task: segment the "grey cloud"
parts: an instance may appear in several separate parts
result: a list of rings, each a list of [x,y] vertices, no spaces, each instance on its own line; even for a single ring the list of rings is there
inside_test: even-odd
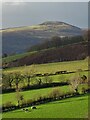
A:
[[[47,2],[43,3],[42,1],[42,3],[36,2],[38,3],[26,2],[28,3],[23,3],[23,5],[3,5],[3,16],[2,14],[3,22],[3,27],[5,28],[9,27],[22,26],[26,26],[36,24],[49,20],[63,21],[80,27],[87,27],[88,25],[87,21],[88,19],[88,3],[82,2],[61,2],[55,3]]]

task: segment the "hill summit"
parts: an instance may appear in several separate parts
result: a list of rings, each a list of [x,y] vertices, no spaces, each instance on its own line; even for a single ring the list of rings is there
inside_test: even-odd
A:
[[[38,45],[37,44],[45,42],[48,38],[52,38],[54,36],[60,36],[58,37],[65,36],[75,36],[82,35],[82,29],[81,29],[77,27],[63,22],[55,21],[46,21],[46,22],[36,25],[32,26],[28,26],[15,28],[11,28],[2,30],[2,41],[3,47],[2,52],[5,53],[9,54],[16,53],[21,53],[26,51],[26,50],[34,45]]]
[[[40,24],[41,25],[59,25],[66,24],[64,22],[54,21],[47,21]]]

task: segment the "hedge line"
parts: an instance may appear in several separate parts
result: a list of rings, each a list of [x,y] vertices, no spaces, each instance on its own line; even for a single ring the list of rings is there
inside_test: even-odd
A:
[[[75,92],[61,93],[56,90],[57,91],[53,91],[47,96],[39,96],[36,100],[34,99],[29,99],[26,101],[22,101],[22,103],[21,104],[17,106],[13,104],[11,103],[13,102],[9,102],[7,103],[2,105],[2,111],[0,108],[0,112],[6,112],[19,109],[27,107],[34,105],[44,104],[45,103],[54,101],[58,100],[62,100],[67,98],[76,97],[74,96],[79,96],[83,95],[87,93],[90,93],[90,89],[86,89],[85,91],[85,88],[82,92],[82,94],[77,93]]]
[[[46,83],[39,85],[35,85],[27,86],[22,88],[23,91],[36,89],[45,88],[51,87],[60,86],[69,85],[69,83],[67,82],[55,82],[51,83]],[[2,89],[2,93],[5,94],[3,93],[8,93],[15,92],[16,89],[14,88],[9,89],[11,88],[7,89]]]

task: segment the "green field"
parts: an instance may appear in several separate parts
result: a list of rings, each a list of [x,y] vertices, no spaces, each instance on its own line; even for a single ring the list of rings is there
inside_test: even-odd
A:
[[[61,91],[65,92],[69,91],[69,87],[68,86],[65,86],[61,87],[57,87],[51,88],[53,87],[49,88],[45,88],[34,90],[25,91],[19,92],[23,95],[24,95],[25,100],[26,99],[29,99],[36,98],[41,95],[44,96],[48,94],[50,92],[55,88],[59,88]],[[2,99],[3,103],[7,102],[8,101],[12,101],[13,103],[17,103],[15,96],[17,94],[14,92],[15,93],[10,93],[4,94],[2,95]]]
[[[8,63],[15,60],[22,58],[26,56],[28,56],[35,53],[36,52],[25,52],[27,53],[18,54],[6,57],[2,59],[3,64],[4,63]]]
[[[28,71],[28,72],[32,70],[35,72],[33,73],[55,73],[57,71],[66,71],[64,70],[69,71],[77,71],[78,69],[87,70],[88,68],[88,60],[87,59],[83,60],[73,61],[66,62],[62,62],[52,63],[44,64],[32,65],[28,66],[16,67],[3,70],[6,72],[19,72],[24,73]]]
[[[31,110],[30,106],[29,108],[30,112],[26,112],[19,109],[20,110],[16,110],[9,112],[3,113],[3,118],[86,118],[88,114],[88,95],[86,95],[79,97],[75,97],[62,100],[57,101],[44,104],[40,105],[38,105],[36,110]],[[54,75],[49,76],[52,80],[54,82],[58,82],[70,80],[71,77],[80,73],[80,75],[86,75],[88,78],[88,72],[87,72],[83,70],[88,70],[88,61],[86,58],[85,60],[73,61],[65,62],[61,62],[44,64],[32,65],[28,66],[16,67],[3,70],[3,71],[7,73],[10,72],[21,72],[22,74],[27,72],[31,72],[31,71],[35,73],[54,73],[58,71],[78,71],[79,68],[80,70],[81,68],[82,72],[78,72],[70,74],[66,74]],[[36,99],[41,96],[47,96],[53,89],[57,88],[62,93],[66,93],[72,90],[70,86],[71,85],[66,85],[68,86],[61,86],[46,88],[31,90],[26,91],[22,91],[20,92],[24,97],[25,100],[34,99]],[[2,103],[0,101],[0,104],[4,103],[11,101],[12,103],[17,104],[16,94],[14,91],[13,93],[9,93],[0,95],[0,98],[2,95]],[[79,88],[79,93],[81,90],[82,86],[86,87],[87,89],[88,85],[80,85]],[[27,84],[26,80],[22,82],[26,82],[24,83]],[[31,82],[31,84],[33,84],[32,80]],[[34,78],[32,78],[33,81],[33,79],[37,80]],[[41,77],[42,79],[44,78],[42,77]]]
[[[26,91],[22,91],[19,93],[23,95],[25,100],[30,99],[36,99],[40,96],[47,96],[53,89],[57,89],[60,90],[61,93],[66,93],[73,90],[72,89],[69,85],[67,86],[63,86],[59,87],[61,86],[55,87],[45,88],[33,90]],[[15,104],[17,104],[16,93],[14,92],[12,93],[7,93],[2,95],[2,99],[3,103],[5,103],[9,101],[10,101]],[[86,88],[89,86],[87,85],[80,85],[79,87],[79,91],[81,91],[82,86],[84,86]],[[1,98],[1,94],[0,96]]]
[[[29,108],[28,106],[29,112],[25,112],[21,110],[17,110],[5,113],[2,114],[3,118],[87,118],[88,116],[88,95],[84,95],[86,96],[79,97],[69,98],[67,99],[54,102],[46,103],[48,104],[38,105],[36,110],[31,110],[30,106]]]
[[[52,80],[54,82],[65,82],[71,79],[72,77],[77,75],[77,77],[79,73],[82,77],[82,75],[86,75],[88,79],[88,72],[84,71],[86,72],[79,72],[78,74],[78,72],[70,74],[62,74],[49,76]],[[42,78],[43,80],[43,77]]]

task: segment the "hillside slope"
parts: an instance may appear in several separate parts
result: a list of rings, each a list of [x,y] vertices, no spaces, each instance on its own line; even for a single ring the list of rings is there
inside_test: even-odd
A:
[[[28,53],[30,54],[26,56],[19,59],[17,59],[13,61],[8,63],[7,66],[8,67],[14,67],[27,65],[36,64],[50,63],[55,62],[70,61],[76,60],[80,60],[85,59],[88,55],[87,49],[88,49],[87,43],[79,43],[77,44],[67,45],[63,47],[55,48],[48,49],[44,50],[38,51],[32,54]],[[4,63],[3,66],[5,65]]]
[[[59,22],[55,21],[54,22],[50,21],[46,22],[45,22],[41,24],[33,26],[29,26],[16,28],[12,28],[1,30],[0,32],[2,32],[2,46],[3,44],[2,48],[3,48],[2,50],[3,54],[5,53],[9,54],[18,53],[26,52],[25,51],[32,46],[37,44],[42,43],[48,38],[50,38],[54,36],[62,36],[60,37],[67,36],[75,36],[80,35],[82,34],[82,30],[79,28],[63,22]]]

